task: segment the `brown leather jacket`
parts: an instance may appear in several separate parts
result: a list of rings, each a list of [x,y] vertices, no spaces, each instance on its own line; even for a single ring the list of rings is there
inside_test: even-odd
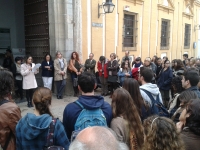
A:
[[[17,124],[21,117],[21,113],[20,109],[15,103],[11,102],[9,102],[2,104],[0,107],[0,144],[3,148],[6,143],[8,137],[9,138],[10,133],[12,133],[11,139],[8,145],[7,150],[15,150],[16,148],[15,132],[15,128]]]

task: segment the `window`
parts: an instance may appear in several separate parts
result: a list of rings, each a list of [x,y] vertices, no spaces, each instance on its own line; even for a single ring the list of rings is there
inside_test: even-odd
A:
[[[123,31],[124,29],[123,40],[123,47],[136,47],[136,29],[137,31],[136,24],[136,14],[124,14],[124,27]],[[128,49],[131,50],[135,50],[133,49]]]
[[[170,37],[170,20],[168,20],[162,19],[161,32],[161,41],[160,45],[161,49],[169,49],[169,43],[170,39],[169,41]]]
[[[191,25],[189,24],[185,24],[185,29],[184,42],[184,49],[189,49],[190,47],[190,39]]]

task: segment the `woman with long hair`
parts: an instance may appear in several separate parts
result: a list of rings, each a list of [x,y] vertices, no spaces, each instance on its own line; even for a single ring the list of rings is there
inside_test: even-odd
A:
[[[144,125],[143,123],[145,138],[143,150],[184,150],[184,148],[183,143],[179,134],[177,130],[176,131],[176,127],[172,120],[168,119],[169,118],[154,116],[152,116],[144,120]]]
[[[112,105],[111,103],[113,114],[113,118],[111,122],[111,129],[116,133],[118,140],[125,143],[129,146],[130,150],[140,150],[142,147],[144,139],[143,133],[143,129],[142,124],[137,108],[134,103],[128,91],[122,88],[117,88],[119,89],[115,90],[112,98]]]
[[[63,58],[62,53],[59,51],[56,52],[56,57],[54,61],[54,79],[56,83],[57,95],[57,99],[62,99],[63,97],[63,93],[66,85],[67,71],[67,62],[65,58]]]
[[[182,76],[184,72],[184,65],[182,61],[183,60],[177,59],[174,61],[174,70],[173,74],[174,78],[176,76]]]
[[[51,90],[45,87],[42,87],[37,89],[34,93],[33,98],[33,103],[35,110],[34,109],[34,114],[30,113],[27,113],[18,123],[16,127],[16,138],[17,150],[22,150],[22,149],[26,150],[31,149],[35,149],[41,150],[45,148],[45,146],[51,146],[55,145],[57,146],[61,146],[68,150],[69,145],[69,141],[65,132],[64,126],[62,124],[59,119],[55,119],[52,114],[50,110],[50,106],[52,101],[52,94]],[[52,136],[54,136],[52,138],[54,141],[53,145],[46,145],[47,143],[47,137],[50,138],[50,133],[53,131],[50,131],[50,126],[54,126],[54,131]]]
[[[155,55],[154,55],[151,60],[151,62],[155,64],[156,65],[157,65],[157,61],[158,57]]]
[[[50,89],[51,91],[53,78],[54,68],[54,61],[53,63],[52,58],[50,54],[46,54],[44,58],[44,60],[41,65],[42,69],[42,80],[43,78],[44,87],[46,87]]]
[[[73,85],[74,93],[74,97],[80,96],[79,95],[79,93],[77,81],[78,76],[81,75],[82,71],[82,69],[81,62],[79,58],[79,54],[76,52],[72,52],[70,61],[70,65],[69,63],[71,70],[71,77]]]
[[[196,59],[195,58],[191,58],[189,62],[190,69],[191,68],[196,68]]]
[[[189,101],[189,102],[185,108],[182,112],[179,119],[181,121],[176,124],[177,128],[181,133],[181,137],[185,145],[185,150],[199,150],[200,146],[200,110],[200,99],[193,99]]]
[[[120,81],[120,85],[122,86],[124,82],[124,81],[126,78],[130,78],[132,73],[131,70],[129,62],[123,62],[121,67],[117,74],[118,74],[118,76]]]
[[[131,96],[132,99],[137,109],[142,121],[145,119],[151,114],[150,111],[149,105],[146,103],[145,102],[142,97],[140,92],[139,85],[138,81],[134,79],[130,78],[126,78],[128,79],[125,79],[123,86],[123,88],[127,90]]]
[[[3,149],[4,150],[15,150],[16,148],[16,135],[15,128],[17,124],[21,117],[21,113],[20,109],[12,100],[12,93],[14,86],[14,79],[12,73],[10,72],[6,69],[0,68],[0,111],[0,144]]]
[[[169,93],[171,88],[171,83],[173,76],[172,70],[171,70],[170,66],[170,62],[169,60],[165,60],[164,63],[164,68],[160,71],[159,78],[157,82],[157,84],[161,93],[162,97],[163,103],[167,109],[168,105],[168,104],[170,97]]]
[[[37,89],[37,84],[36,80],[35,75],[36,74],[40,71],[38,70],[35,72],[32,71],[33,67],[34,69],[35,63],[33,63],[33,61],[32,56],[28,55],[27,55],[24,60],[25,60],[25,63],[21,65],[21,74],[23,77],[23,88],[26,92],[26,97],[28,104],[26,105],[30,108],[31,107],[33,107],[31,100],[32,100],[33,93],[35,89],[36,87]]]
[[[171,86],[172,99],[169,101],[169,106],[168,111],[170,115],[170,117],[172,117],[175,111],[179,108],[180,104],[179,96],[182,91],[184,90],[182,86],[182,81],[181,83],[182,78],[178,76],[176,77],[175,77],[172,79]],[[176,118],[172,119],[175,121],[174,119]]]

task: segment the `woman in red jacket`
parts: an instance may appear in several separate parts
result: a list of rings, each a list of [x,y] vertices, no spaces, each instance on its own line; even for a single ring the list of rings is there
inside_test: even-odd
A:
[[[107,96],[108,94],[108,85],[107,80],[108,76],[107,65],[107,61],[105,57],[104,56],[100,56],[99,60],[97,64],[97,68],[99,73],[99,80],[100,78],[102,92],[101,93],[102,96]]]

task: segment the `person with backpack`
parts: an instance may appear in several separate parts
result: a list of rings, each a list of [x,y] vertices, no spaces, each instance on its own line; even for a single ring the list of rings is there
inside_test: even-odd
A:
[[[16,139],[15,128],[17,124],[21,117],[21,112],[19,107],[11,100],[12,98],[11,96],[14,85],[14,79],[12,73],[10,72],[6,69],[0,68],[0,84],[1,82],[0,91],[0,147],[4,149],[2,150],[15,150],[16,148]]]
[[[16,127],[16,138],[17,150],[47,150],[45,149],[51,150],[52,147],[56,147],[60,149],[61,150],[66,149],[64,150],[68,150],[70,144],[65,131],[63,125],[59,119],[53,117],[53,116],[49,108],[51,104],[52,98],[52,94],[51,90],[45,87],[41,87],[36,90],[33,95],[33,103],[35,108],[34,110],[34,114],[30,113],[27,113],[18,123]]]
[[[105,101],[103,97],[98,95],[94,95],[94,90],[96,86],[95,82],[95,78],[94,75],[88,72],[83,72],[78,78],[78,87],[82,94],[78,99],[78,100],[67,105],[64,110],[63,115],[63,124],[67,133],[68,138],[71,138],[72,132],[75,131],[74,133],[77,133],[83,129],[89,126],[105,126],[109,128],[112,117],[112,110],[110,104]]]
[[[139,80],[138,80],[141,85],[140,87],[140,91],[143,98],[146,101],[150,104],[151,113],[163,116],[169,117],[169,114],[167,110],[163,105],[161,93],[160,93],[159,89],[156,84],[152,84],[151,82],[154,75],[153,71],[150,69],[145,67],[141,67],[140,70],[139,76]]]

